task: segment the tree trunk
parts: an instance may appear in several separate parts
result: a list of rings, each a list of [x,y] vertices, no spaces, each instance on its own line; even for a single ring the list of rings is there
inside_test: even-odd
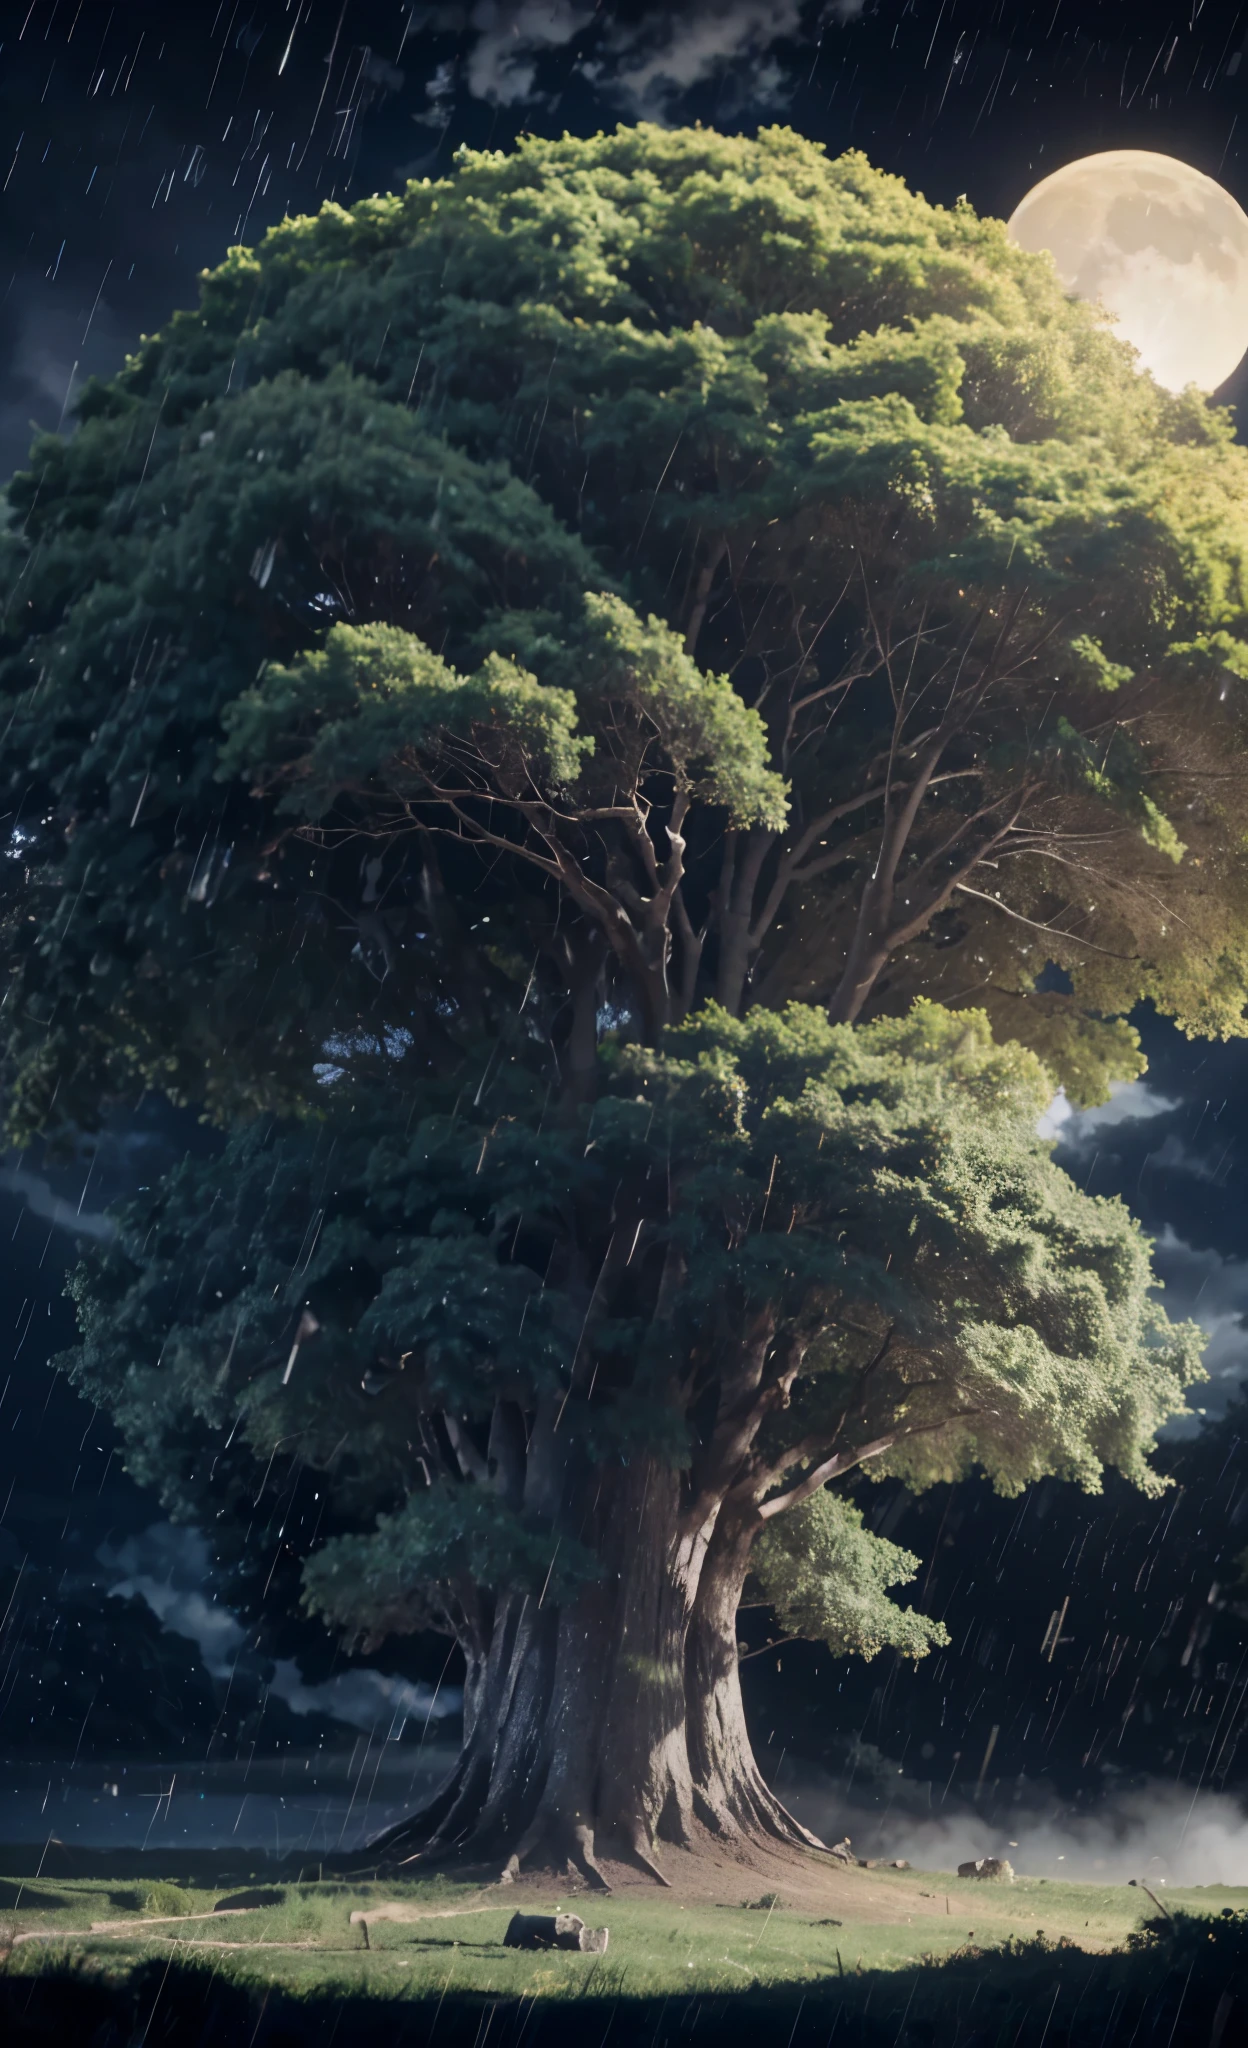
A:
[[[688,1732],[700,1817],[719,1834],[767,1837],[789,1845],[824,1846],[786,1811],[761,1776],[749,1740],[740,1685],[737,1619],[753,1541],[761,1524],[753,1506],[741,1511],[721,1510],[703,1569],[686,1645],[686,1691],[689,1719]]]
[[[602,1522],[603,1574],[559,1611],[530,1595],[500,1600],[486,1653],[470,1673],[463,1750],[450,1778],[429,1806],[370,1845],[369,1860],[392,1866],[458,1858],[492,1862],[508,1880],[527,1858],[576,1866],[591,1882],[606,1886],[598,1855],[621,1856],[665,1883],[660,1862],[665,1842],[695,1849],[709,1840],[819,1846],[776,1802],[756,1767],[746,1729],[737,1669],[736,1615],[755,1525],[738,1518],[704,1548],[682,1528],[680,1474],[644,1458],[618,1472]]]
[[[777,834],[757,828],[747,833],[733,835],[725,850],[725,864],[718,894],[716,918],[719,944],[715,997],[734,1017],[742,1013],[748,976],[758,947],[753,932],[759,878],[768,855],[776,841]]]

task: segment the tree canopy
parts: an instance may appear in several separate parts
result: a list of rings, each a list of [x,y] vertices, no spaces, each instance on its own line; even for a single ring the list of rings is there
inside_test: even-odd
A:
[[[920,1655],[941,1629],[885,1597],[917,1561],[867,1532],[855,1507],[822,1489],[864,1467],[920,1487],[981,1467],[1008,1493],[1054,1471],[1095,1490],[1106,1465],[1155,1491],[1143,1454],[1199,1369],[1200,1332],[1169,1325],[1153,1298],[1148,1246],[1120,1201],[1084,1197],[1034,1132],[1049,1084],[1032,1054],[993,1045],[984,1017],[920,1004],[909,1017],[850,1028],[802,1006],[733,1020],[714,1006],[667,1033],[661,1050],[617,1050],[603,1094],[571,1122],[544,1113],[546,1092],[520,1062],[507,1061],[472,1094],[426,1105],[405,1132],[375,1098],[323,1123],[249,1124],[214,1162],[191,1161],[124,1211],[118,1240],[92,1250],[75,1283],[85,1342],[64,1360],[77,1384],[120,1422],[130,1469],[178,1513],[254,1520],[255,1474],[278,1461],[323,1474],[312,1528],[286,1545],[305,1556],[305,1602],[358,1640],[435,1625],[484,1650],[491,1604],[504,1591],[565,1601],[603,1570],[611,1467],[655,1455],[690,1474],[686,1520],[740,1514],[756,1534],[754,1578],[795,1631],[870,1654],[886,1643]],[[347,1529],[313,1550],[328,1513]]]
[[[748,1582],[799,1630],[843,1648],[923,1650],[940,1630],[887,1597],[916,1561],[870,1533],[846,1489],[867,1472],[922,1486],[978,1466],[1008,1493],[1049,1472],[1095,1489],[1106,1466],[1150,1489],[1149,1447],[1198,1369],[1198,1336],[1155,1306],[1147,1245],[1121,1205],[1088,1200],[1054,1165],[1034,1126],[1057,1076],[1080,1101],[1140,1064],[1125,1012],[1145,996],[1191,1031],[1241,1031],[1248,978],[1242,675],[1248,676],[1248,469],[1223,412],[1160,392],[1098,318],[994,224],[775,128],[753,140],[642,128],[459,157],[450,178],[281,226],[204,278],[201,300],[81,399],[73,438],[43,437],[10,489],[0,646],[8,804],[3,1072],[13,1133],[55,1132],[151,1086],[231,1129],[223,1151],[140,1198],[76,1281],[84,1343],[69,1369],[122,1422],[131,1466],[178,1512],[253,1527],[276,1463],[315,1517],[276,1536],[310,1609],[359,1638],[435,1625],[455,1634],[467,1661],[465,1750],[419,1839],[572,1854],[592,1873],[599,1824],[651,1869],[658,1835],[798,1830],[756,1772],[740,1713],[735,1614]]]
[[[0,673],[9,831],[6,1039],[15,1130],[77,1116],[144,1081],[219,1112],[306,1103],[326,1034],[356,1020],[411,1029],[441,1072],[520,1000],[569,1073],[586,1074],[603,1004],[648,1041],[709,994],[730,1011],[799,997],[846,1019],[902,1010],[915,994],[984,1007],[999,1032],[1030,1043],[1081,1100],[1139,1064],[1124,1014],[1143,996],[1192,1032],[1239,1032],[1245,997],[1243,725],[1247,471],[1225,412],[1158,390],[1092,310],[1065,297],[1052,268],[964,204],[941,210],[851,153],[837,160],[783,128],[748,139],[644,127],[459,156],[450,177],[282,225],[204,277],[199,310],[179,313],[112,378],[84,391],[72,439],[43,435],[9,492]]]

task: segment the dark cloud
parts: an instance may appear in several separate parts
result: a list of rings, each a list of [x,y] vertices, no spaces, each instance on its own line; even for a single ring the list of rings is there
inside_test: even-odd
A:
[[[722,7],[711,2],[654,17],[632,34],[622,30],[609,42],[599,77],[602,86],[634,118],[669,120],[677,118],[688,94],[711,79],[732,78],[741,104],[748,100],[762,110],[778,107],[788,99],[792,80],[779,50],[801,38],[811,13],[796,0],[737,0]]]
[[[832,24],[846,25],[862,16],[865,0],[834,0],[832,5],[811,4],[809,0],[689,0],[681,7],[605,8],[591,0],[480,0],[469,9],[421,9],[427,28],[459,26],[464,40],[463,83],[470,96],[500,107],[528,107],[551,99],[556,79],[544,75],[543,59],[556,52],[571,52],[583,77],[631,118],[678,120],[689,93],[711,81],[734,78],[741,100],[761,109],[782,103],[793,83],[792,62]]]
[[[1191,1420],[1177,1419],[1166,1434],[1191,1434],[1201,1416],[1220,1418],[1248,1379],[1248,1261],[1243,1257],[1245,1213],[1242,1170],[1235,1141],[1248,1100],[1248,1060],[1241,1045],[1199,1051],[1169,1028],[1152,1021],[1145,1032],[1151,1059],[1148,1079],[1113,1085],[1109,1101],[1090,1110],[1074,1111],[1060,1093],[1042,1119],[1042,1132],[1057,1139],[1056,1159],[1091,1193],[1121,1195],[1150,1231],[1166,1312],[1175,1319],[1197,1321],[1208,1335],[1204,1361],[1209,1377],[1190,1391]]]
[[[167,1629],[197,1643],[206,1670],[215,1678],[229,1679],[247,1633],[230,1610],[214,1601],[205,1589],[211,1577],[209,1546],[198,1530],[158,1522],[114,1547],[104,1542],[95,1554],[109,1578],[108,1595],[123,1599],[138,1595]]]
[[[1166,1225],[1155,1241],[1155,1265],[1164,1288],[1164,1304],[1169,1316],[1197,1321],[1208,1335],[1203,1359],[1209,1379],[1192,1390],[1191,1403],[1201,1415],[1222,1416],[1248,1377],[1248,1261],[1187,1242],[1172,1225]]]
[[[234,1614],[213,1596],[210,1550],[200,1530],[158,1522],[114,1545],[100,1544],[95,1557],[105,1572],[109,1597],[125,1599],[138,1595],[158,1618],[164,1629],[197,1643],[205,1669],[216,1680],[230,1680],[244,1650],[247,1632]],[[295,1714],[323,1716],[368,1731],[387,1721],[449,1719],[461,1711],[463,1694],[457,1686],[436,1687],[360,1665],[309,1684],[296,1659],[276,1659],[266,1688]]]
[[[592,23],[596,9],[584,0],[480,0],[468,16],[472,32],[464,68],[466,89],[475,97],[500,106],[524,106],[536,97],[539,61],[544,52],[564,48]]]
[[[856,145],[939,200],[966,192],[982,210],[1008,213],[1038,175],[1074,154],[1125,144],[1172,150],[1239,189],[1239,87],[1205,7],[1167,31],[1170,55],[1154,66],[1165,11],[1092,0],[1076,11],[1023,1],[990,24],[938,0],[486,0],[419,6],[404,0],[298,0],[245,9],[193,6],[174,16],[155,0],[132,0],[123,8],[25,0],[0,75],[0,474],[25,458],[31,421],[53,429],[87,375],[112,371],[139,336],[194,299],[197,272],[283,217],[447,170],[456,145],[506,147],[519,131],[590,133],[622,117],[744,126],[782,117],[834,152]]]

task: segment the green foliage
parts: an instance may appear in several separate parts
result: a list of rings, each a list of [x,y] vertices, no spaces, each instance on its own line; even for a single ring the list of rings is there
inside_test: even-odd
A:
[[[166,1880],[158,1880],[147,1885],[144,1890],[142,1902],[144,1914],[155,1917],[184,1916],[194,1911],[195,1902],[180,1885]]]
[[[461,152],[449,177],[282,225],[204,276],[200,299],[81,399],[74,437],[41,436],[12,490],[0,561],[4,773],[15,857],[4,864],[5,1070],[14,1133],[90,1118],[141,1080],[221,1116],[313,1103],[328,1035],[413,1029],[440,1073],[514,1009],[514,984],[483,940],[488,915],[524,957],[532,1023],[559,1048],[585,1026],[569,997],[599,949],[599,998],[650,1041],[700,999],[828,1002],[839,1017],[905,1011],[914,995],[986,1005],[998,1031],[1031,1042],[1072,1090],[1093,1094],[1139,1062],[1117,1019],[1145,996],[1189,1031],[1238,1033],[1248,984],[1244,724],[1248,475],[1225,412],[1159,391],[1091,309],[970,207],[935,208],[852,152],[837,160],[784,128],[749,139],[641,126],[582,141],[527,139],[511,154]],[[1070,975],[1071,995],[1036,991],[1049,959]]]
[[[946,1628],[912,1608],[900,1608],[887,1597],[890,1587],[911,1583],[920,1564],[917,1556],[867,1531],[860,1510],[847,1499],[822,1490],[792,1512],[769,1521],[752,1554],[752,1571],[782,1630],[789,1635],[822,1642],[837,1655],[856,1653],[870,1658],[887,1646],[912,1659],[950,1643]]]
[[[656,734],[669,763],[676,790],[723,809],[732,825],[782,828],[787,810],[787,792],[781,777],[768,769],[767,731],[757,712],[743,704],[727,676],[704,675],[681,647],[678,637],[652,614],[644,625],[623,601],[606,595],[586,598],[587,636],[601,663],[600,678],[590,680],[606,706],[626,703]]]
[[[876,1868],[871,1883],[877,1917],[829,1920],[817,1895],[761,1891],[749,1870],[724,1884],[717,1902],[692,1896],[675,1911],[670,1895],[629,1886],[611,1899],[609,1969],[567,1952],[524,1953],[502,1945],[514,1906],[471,1885],[409,1874],[375,1884],[333,1880],[328,1858],[320,1881],[295,1883],[308,1858],[282,1858],[288,1886],[274,1887],[272,1865],[238,1893],[239,1850],[232,1852],[148,1850],[164,1866],[188,1870],[199,1912],[240,1899],[255,1906],[218,1930],[229,1942],[198,1962],[134,1923],[108,1936],[111,1970],[63,1960],[63,1936],[86,1937],[91,1922],[119,1918],[106,1875],[62,1880],[57,1893],[15,1878],[4,1889],[20,1894],[15,1932],[48,1937],[17,1942],[0,1985],[0,2016],[49,2040],[89,2040],[106,2027],[137,2040],[158,1996],[172,2038],[192,2038],[211,2048],[247,2040],[259,2002],[289,2048],[312,2048],[333,2031],[351,2048],[408,2022],[457,2048],[471,2048],[489,2010],[513,2034],[539,1998],[544,2032],[558,2048],[614,2025],[644,2039],[671,2024],[696,2038],[710,2008],[719,2032],[772,2034],[810,2048],[851,2021],[856,2048],[894,2048],[901,2018],[918,2041],[954,2039],[969,2007],[1015,2048],[1089,2037],[1102,2048],[1130,2048],[1131,2036],[1186,2028],[1205,2047],[1211,2019],[1248,1946],[1242,1889],[1174,1887],[1169,1921],[1129,1886],[1019,1878],[1013,1886],[958,1886],[947,1873]],[[348,1978],[342,1956],[353,1913],[370,1917],[369,1962]],[[96,1851],[89,1867],[118,1876],[131,1860]]]
[[[1131,671],[1128,665],[1109,661],[1100,645],[1089,634],[1078,634],[1069,639],[1068,648],[1072,669],[1084,679],[1106,690],[1114,690],[1131,679]]]
[[[1144,997],[1190,1032],[1241,1033],[1248,993],[1248,462],[1225,412],[1160,392],[1092,309],[970,207],[935,208],[853,152],[837,160],[779,127],[751,139],[642,127],[459,156],[448,178],[284,224],[204,277],[200,300],[83,397],[73,438],[39,437],[0,542],[1,794],[9,812],[0,908],[7,973],[0,1066],[14,1136],[92,1122],[143,1084],[234,1128],[222,1154],[139,1199],[75,1281],[84,1338],[70,1370],[121,1422],[131,1469],[179,1512],[244,1532],[275,1468],[320,1480],[308,1601],[358,1634],[439,1622],[479,1647],[509,1597],[625,1585],[615,1543],[638,1471],[698,1525],[762,1540],[780,1600],[830,1640],[923,1647],[926,1623],[886,1606],[902,1565],[820,1489],[860,1468],[923,1486],[979,1466],[1007,1493],[1048,1472],[1095,1488],[1106,1465],[1151,1490],[1148,1448],[1198,1370],[1198,1337],[1157,1308],[1147,1245],[1120,1205],[1083,1198],[1034,1135],[1053,1075],[1085,1102],[1141,1063],[1125,1014]],[[805,1516],[805,1563],[780,1527]]]
[[[597,1573],[592,1552],[510,1509],[506,1502],[480,1487],[440,1485],[412,1496],[398,1513],[379,1516],[373,1533],[340,1536],[325,1543],[304,1566],[304,1605],[349,1637],[371,1648],[390,1634],[421,1625],[429,1610],[421,1598],[422,1589],[469,1581],[497,1593],[524,1592],[558,1605]]]
[[[1200,1369],[1196,1326],[1169,1324],[1153,1301],[1149,1246],[1120,1201],[1085,1198],[1034,1134],[1050,1086],[1036,1059],[1017,1045],[995,1046],[984,1015],[918,1004],[909,1016],[850,1029],[802,1007],[732,1019],[712,1006],[669,1034],[661,1056],[637,1049],[620,1054],[622,1069],[668,1110],[674,1145],[702,1205],[737,1218],[741,1239],[721,1254],[708,1230],[688,1271],[695,1324],[729,1300],[747,1315],[776,1291],[805,1350],[785,1432],[811,1425],[835,1439],[848,1398],[859,1438],[888,1437],[872,1464],[921,1486],[979,1465],[1009,1494],[1048,1470],[1095,1488],[1107,1462],[1150,1491],[1158,1487],[1142,1453]],[[887,1356],[869,1364],[887,1335]]]
[[[459,677],[414,636],[394,627],[334,625],[322,649],[291,666],[274,665],[223,714],[227,738],[219,773],[292,783],[278,810],[319,822],[344,792],[395,794],[400,804],[418,802],[437,786],[434,760],[457,762],[466,744],[479,751],[503,787],[530,788],[535,777],[557,791],[586,782],[606,724],[612,727],[611,773],[620,772],[619,720],[633,715],[638,755],[657,737],[678,789],[724,808],[734,823],[781,825],[785,814],[784,786],[766,767],[766,729],[723,677],[705,676],[684,653],[676,636],[654,616],[644,625],[619,597],[586,595],[581,619],[568,619],[556,650],[546,635],[533,642],[537,659],[569,678],[569,688],[544,687],[511,660],[492,652],[472,677]],[[512,638],[522,640],[531,623],[511,621]],[[591,729],[578,733],[578,712]]]
[[[386,1087],[353,1076],[347,1048],[320,1123],[257,1123],[233,1135],[219,1160],[186,1163],[122,1214],[117,1240],[91,1250],[74,1281],[84,1342],[60,1363],[121,1425],[128,1468],[177,1512],[217,1524],[254,1515],[255,1473],[296,1462],[322,1476],[321,1547],[303,1571],[307,1603],[354,1636],[456,1623],[482,1589],[566,1598],[604,1569],[612,1535],[612,1488],[622,1460],[651,1459],[686,1471],[691,1500],[717,1491],[764,1526],[757,1571],[789,1627],[868,1654],[888,1642],[914,1656],[936,1637],[931,1624],[885,1596],[914,1569],[906,1554],[868,1534],[853,1506],[819,1489],[858,1467],[923,1486],[979,1466],[1007,1494],[1049,1471],[1095,1489],[1107,1464],[1156,1491],[1146,1454],[1199,1369],[1199,1331],[1169,1324],[1154,1298],[1148,1244],[1120,1202],[1083,1196],[1034,1131],[1051,1086],[1032,1053],[994,1043],[983,1015],[919,1004],[908,1017],[852,1027],[801,1006],[734,1019],[712,1006],[668,1033],[662,1049],[617,1045],[602,1095],[575,1115],[552,1119],[540,1073],[519,1053],[482,1070],[478,1087],[442,1097],[395,1055]],[[749,1348],[758,1329],[770,1330],[765,1368]],[[755,1419],[739,1436],[743,1398]]]
[[[230,738],[222,754],[222,773],[259,772],[251,765],[288,752],[292,736],[309,729],[316,735],[308,759],[297,766],[301,786],[294,801],[288,795],[280,808],[320,816],[343,788],[375,776],[391,762],[445,737],[467,738],[480,732],[519,762],[532,755],[556,784],[574,782],[593,741],[574,737],[575,705],[570,692],[541,688],[532,676],[494,653],[471,678],[457,676],[415,636],[391,626],[339,626],[332,627],[323,650],[310,652],[298,665],[266,669],[262,684],[227,708],[224,721]]]

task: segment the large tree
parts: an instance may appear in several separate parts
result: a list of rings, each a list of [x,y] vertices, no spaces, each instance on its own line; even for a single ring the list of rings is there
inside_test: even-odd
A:
[[[1094,1488],[1107,1464],[1156,1489],[1142,1454],[1198,1369],[1198,1331],[1170,1326],[1151,1298],[1148,1247],[1121,1204],[1082,1196],[1034,1132],[1050,1086],[1033,1054],[993,1044],[985,1019],[920,1002],[907,1018],[851,1027],[802,1006],[733,1019],[713,1004],[651,1048],[615,1048],[594,1105],[560,1118],[524,1053],[439,1104],[425,1088],[407,1130],[367,1078],[342,1071],[326,1123],[253,1123],[209,1166],[191,1163],[125,1212],[119,1242],[94,1252],[76,1280],[85,1343],[65,1361],[78,1385],[121,1423],[131,1472],[159,1486],[174,1512],[251,1515],[275,1457],[319,1475],[312,1541],[289,1514],[264,1550],[304,1550],[304,1602],[359,1642],[431,1626],[455,1636],[466,1660],[464,1749],[440,1798],[383,1844],[394,1855],[461,1847],[516,1865],[530,1852],[570,1856],[593,1875],[604,1843],[655,1869],[659,1840],[805,1838],[756,1771],[742,1714],[736,1619],[750,1573],[789,1631],[869,1654],[886,1642],[917,1656],[944,1631],[885,1596],[917,1561],[869,1534],[855,1505],[827,1487],[868,1467],[922,1486],[979,1466],[1006,1492],[1053,1471]],[[327,1509],[363,1525],[315,1545]]]
[[[1124,1014],[1143,996],[1191,1030],[1240,1030],[1247,977],[1242,690],[1248,462],[1223,411],[1158,390],[1092,310],[1063,296],[1055,272],[965,205],[938,210],[851,154],[835,162],[787,130],[741,139],[643,128],[462,158],[452,178],[285,224],[205,277],[199,311],[179,314],[110,381],[87,388],[72,439],[43,436],[10,491],[1,676],[10,828],[8,1046],[17,1128],[77,1115],[138,1078],[214,1108],[302,1101],[325,1033],[353,1014],[417,1028],[432,1060],[455,1055],[459,1026],[485,1030],[512,952],[535,999],[570,999],[554,1034],[564,1064],[585,1060],[604,1004],[649,1038],[707,992],[736,1014],[747,1001],[818,1000],[843,1019],[901,1009],[914,993],[977,1003],[1084,1096],[1135,1064]],[[505,948],[480,943],[492,903],[506,907]],[[1035,986],[1050,962],[1070,986]],[[458,956],[431,958],[434,929]]]
[[[479,1153],[471,1218],[452,1191],[369,1270],[441,1272],[539,1289],[540,1361],[494,1330],[511,1388],[358,1313],[389,1359],[411,1354],[458,1509],[521,1515],[515,1564],[476,1575],[504,1623],[468,1644],[483,1754],[499,1700],[570,1703],[513,1767],[507,1829],[611,1820],[637,1843],[702,1806],[723,1827],[780,1822],[749,1762],[736,1702],[731,1603],[764,1526],[777,1598],[804,1612],[813,1557],[864,1553],[825,1480],[922,1442],[914,1477],[980,1460],[1005,1486],[1052,1468],[1092,1481],[1106,1458],[1132,1471],[1190,1365],[1189,1344],[1151,1329],[1139,1240],[1057,1187],[1027,1131],[1040,1071],[989,1049],[977,1009],[1085,1100],[1139,1064],[1124,1012],[1145,996],[1192,1031],[1240,1031],[1248,976],[1244,753],[1246,462],[1223,412],[1161,392],[1051,270],[965,206],[942,212],[851,154],[837,162],[785,130],[746,140],[639,128],[460,159],[452,178],[282,226],[205,278],[200,302],[81,399],[73,438],[43,437],[10,489],[0,670],[8,815],[4,1061],[13,1133],[58,1132],[147,1085],[230,1118],[371,1115],[424,1132],[439,1115]],[[878,1233],[847,1292],[833,1210],[776,1143],[735,1194],[698,1166],[725,1118],[751,1146],[774,1115],[799,1153],[859,1025],[906,1097],[929,1085],[939,1142],[888,1164],[853,1197]],[[954,1198],[889,1210],[890,1176],[936,1188],[969,1114],[958,1031],[994,1081],[978,1111],[1008,1173],[1000,1227],[1026,1247],[951,1300],[929,1283]],[[501,1140],[589,1147],[533,1235],[490,1189]],[[594,1772],[563,1748],[596,1629],[612,1635],[620,1681],[594,1726]],[[368,1554],[408,1558],[416,1607],[429,1600],[406,1534],[408,1471]],[[631,1599],[586,1620],[604,1572],[652,1602],[638,1658],[622,1647]],[[627,1093],[672,1100],[629,1165]],[[279,1447],[307,1393],[296,1370],[263,1412]],[[328,1551],[308,1583],[336,1614],[329,1564],[366,1577],[362,1551]],[[1060,1445],[1026,1374],[1062,1381]],[[783,1541],[783,1506],[834,1522]],[[538,1086],[540,1105],[503,1110],[513,1074]],[[859,1377],[874,1429],[849,1440]],[[447,1474],[416,1459],[433,1514]],[[524,1578],[547,1533],[551,1586]],[[710,1244],[744,1263],[711,1284]],[[890,1307],[917,1244],[929,1264]]]

